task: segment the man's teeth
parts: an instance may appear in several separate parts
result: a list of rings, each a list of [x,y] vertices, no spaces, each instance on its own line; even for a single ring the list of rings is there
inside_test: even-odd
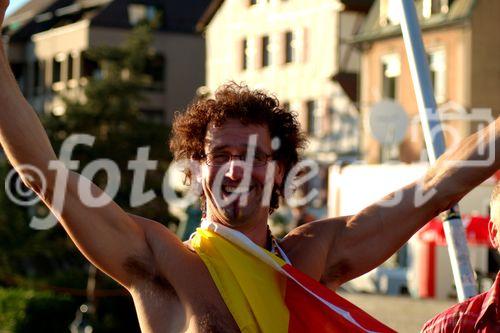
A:
[[[249,192],[251,190],[251,186],[250,188],[246,187],[225,186],[224,186],[223,189],[225,192],[232,193],[236,193],[240,194]]]

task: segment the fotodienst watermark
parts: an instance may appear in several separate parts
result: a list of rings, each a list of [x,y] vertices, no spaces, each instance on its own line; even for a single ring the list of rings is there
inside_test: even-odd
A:
[[[266,155],[265,162],[257,144],[258,138],[255,134],[249,136],[246,148],[241,155],[224,154],[218,157],[217,163],[210,163],[206,160],[197,160],[189,159],[172,161],[164,174],[161,189],[145,189],[148,172],[158,171],[159,161],[150,159],[150,147],[139,147],[134,159],[128,161],[127,170],[132,172],[132,179],[128,205],[133,208],[142,206],[160,197],[169,205],[185,209],[199,200],[203,192],[202,184],[205,180],[202,168],[211,168],[211,172],[216,171],[210,186],[211,195],[221,208],[232,204],[237,200],[241,207],[246,206],[250,199],[249,195],[256,181],[253,173],[265,174],[259,180],[262,190],[260,194],[260,206],[269,207],[275,185],[275,177],[280,167],[279,162]],[[120,189],[122,178],[122,171],[116,162],[110,159],[97,159],[85,165],[79,175],[73,172],[80,169],[80,162],[71,158],[76,147],[80,145],[92,147],[96,138],[87,134],[73,134],[64,141],[59,152],[58,160],[50,161],[47,168],[55,174],[50,185],[42,170],[32,165],[20,165],[8,173],[5,179],[5,190],[8,198],[18,206],[31,207],[42,200],[35,196],[32,191],[25,187],[16,173],[20,173],[29,184],[27,177],[35,177],[39,180],[37,192],[52,195],[49,199],[52,213],[45,217],[32,216],[30,227],[40,230],[50,229],[56,225],[64,208],[69,181],[77,183],[71,183],[80,203],[90,208],[103,207],[113,201]],[[445,137],[448,148],[459,146],[468,130],[456,124],[474,125],[476,130],[484,129],[495,120],[490,109],[473,109],[469,111],[457,104],[450,102],[433,111],[428,111],[429,121],[440,124],[433,129],[431,135]],[[284,185],[283,198],[285,204],[291,207],[303,206],[312,202],[319,194],[318,188],[311,187],[300,197],[294,192],[320,174],[320,167],[317,161],[310,159],[303,159],[291,168],[283,178]],[[479,136],[475,145],[477,149],[477,159],[455,160],[449,158],[445,161],[457,167],[483,167],[492,165],[495,160],[495,126],[489,126],[490,134]],[[413,202],[416,207],[422,206],[434,197],[437,192],[432,188],[426,188],[424,179],[416,180],[413,195]],[[399,205],[404,197],[404,189],[400,189],[377,203],[385,207],[393,207]],[[412,125],[409,130],[410,142],[421,140],[419,117],[415,116],[410,122]],[[98,173],[105,173],[107,181],[105,186],[100,192],[92,182]],[[228,182],[228,174],[236,168],[240,170],[236,183],[232,180]],[[278,137],[272,139],[271,146],[273,152],[278,150],[281,143]],[[191,175],[190,186],[181,186],[187,169]],[[421,154],[421,161],[427,161],[427,155],[424,149]],[[229,182],[231,190],[227,191]]]

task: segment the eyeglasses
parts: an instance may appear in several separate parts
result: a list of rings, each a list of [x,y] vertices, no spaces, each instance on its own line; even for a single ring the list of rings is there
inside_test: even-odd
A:
[[[204,155],[205,163],[210,166],[221,166],[229,162],[235,158],[243,161],[246,159],[246,155],[236,154],[232,154],[228,152],[211,152]],[[259,151],[256,151],[254,155],[253,162],[253,166],[262,166],[266,165],[269,160],[272,156]]]

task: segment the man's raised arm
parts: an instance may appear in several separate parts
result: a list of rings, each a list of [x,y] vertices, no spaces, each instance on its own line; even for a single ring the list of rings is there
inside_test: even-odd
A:
[[[19,173],[25,184],[36,192],[55,214],[77,246],[88,259],[102,270],[126,286],[132,286],[134,278],[125,268],[127,260],[132,257],[145,262],[146,267],[154,267],[153,258],[143,228],[136,223],[112,201],[103,207],[91,208],[84,203],[78,192],[79,183],[86,180],[81,176],[63,169],[67,176],[62,189],[64,193],[64,204],[60,210],[54,207],[57,172],[49,168],[49,162],[57,159],[45,132],[37,116],[29,104],[24,98],[10,69],[2,43],[0,43],[0,141],[9,160]],[[8,0],[0,0],[0,27],[3,22],[4,15],[8,4]],[[101,190],[87,181],[95,197],[103,194]],[[38,174],[34,173],[23,166],[38,170]],[[57,186],[61,186],[59,180]]]
[[[500,168],[500,117],[486,128],[470,136],[454,148],[446,152],[428,171],[423,178],[389,195],[377,203],[366,208],[355,216],[328,219],[314,223],[309,227],[320,245],[323,260],[316,276],[337,286],[378,266],[394,253],[417,231],[426,223],[441,212],[453,206],[467,193],[480,184]],[[490,163],[485,160],[487,156],[494,156]],[[297,232],[292,232],[290,236],[301,235]]]

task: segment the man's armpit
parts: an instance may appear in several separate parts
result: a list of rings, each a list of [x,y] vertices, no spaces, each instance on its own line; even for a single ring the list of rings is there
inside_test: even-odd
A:
[[[125,271],[136,279],[144,282],[154,288],[176,296],[178,296],[174,288],[170,282],[160,273],[156,269],[153,265],[147,263],[147,261],[143,259],[138,256],[129,256],[125,261],[123,265]]]
[[[336,284],[340,285],[342,282],[346,280],[346,276],[350,270],[350,266],[346,260],[342,260],[331,266],[326,268],[324,273],[320,280],[321,284]]]

